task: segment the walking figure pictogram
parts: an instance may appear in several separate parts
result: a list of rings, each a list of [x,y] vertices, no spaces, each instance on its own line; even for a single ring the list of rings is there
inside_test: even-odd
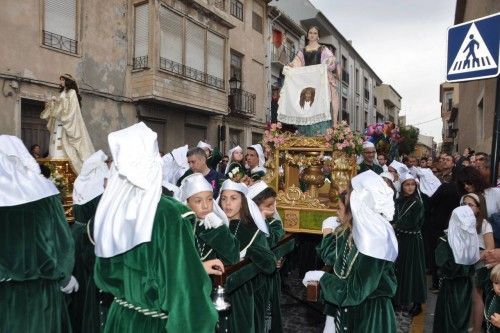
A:
[[[467,68],[470,67],[470,62],[469,58],[472,57],[472,61],[473,67],[479,67],[480,65],[479,58],[476,56],[475,51],[475,47],[479,48],[479,43],[474,39],[474,35],[472,33],[469,37],[470,41],[467,46],[463,52],[469,51],[464,62],[463,68]]]

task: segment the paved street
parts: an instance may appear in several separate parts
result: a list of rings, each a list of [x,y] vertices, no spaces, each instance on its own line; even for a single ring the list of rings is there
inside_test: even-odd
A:
[[[282,291],[281,305],[283,314],[284,332],[289,333],[304,332],[311,333],[322,332],[325,318],[319,305],[305,301],[306,293],[306,289],[302,284],[301,279],[295,271],[290,276],[285,279],[286,287]],[[398,327],[397,333],[413,333],[432,332],[432,327],[434,315],[434,311],[437,295],[428,292],[428,302],[424,306],[424,310],[422,314],[412,319],[399,313],[396,314],[396,318]]]

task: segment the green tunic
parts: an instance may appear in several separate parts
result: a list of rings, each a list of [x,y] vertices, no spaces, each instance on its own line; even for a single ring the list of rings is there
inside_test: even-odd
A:
[[[197,219],[194,223],[193,227],[195,238],[195,244],[199,255],[202,261],[218,258],[226,265],[230,265],[238,263],[240,259],[239,251],[240,245],[238,240],[234,236],[226,225],[223,225],[217,228],[207,229],[199,225],[199,220]]]
[[[88,305],[86,301],[89,285],[94,285],[90,287],[95,291],[95,285],[93,281],[93,266],[95,261],[94,246],[90,241],[87,231],[87,223],[94,217],[101,195],[82,205],[73,205],[73,214],[75,218],[75,222],[70,227],[75,245],[75,263],[72,274],[77,280],[79,284],[79,290],[71,294],[67,297],[68,303],[68,309],[70,316],[72,328],[74,333],[81,332],[99,332],[100,323],[98,307],[86,308],[90,304],[98,304],[98,302],[89,300]],[[91,317],[85,319],[87,328],[83,331],[82,327],[85,309]],[[88,325],[90,323],[98,329],[89,330]]]
[[[380,174],[383,172],[383,168],[380,166],[374,163],[374,164],[370,166],[363,161],[358,166],[358,174],[359,174],[368,170],[371,170],[378,174]]]
[[[413,196],[409,198],[402,198],[396,201],[396,213],[394,218],[395,230],[398,241],[398,256],[395,265],[395,271],[398,285],[394,301],[398,305],[408,305],[414,303],[425,303],[427,294],[427,285],[425,273],[425,252],[421,229],[424,223],[424,209],[423,204],[418,196]]]
[[[496,313],[500,314],[500,297],[495,294],[494,290],[490,288],[486,295],[486,299],[485,303],[484,314],[486,325],[486,329],[487,327],[486,333],[500,333],[500,329],[491,324],[490,319],[493,314]]]
[[[269,298],[268,303],[269,312],[267,310],[265,324],[266,332],[278,333],[283,332],[282,317],[280,303],[281,286],[280,271],[276,270],[275,272],[269,275],[266,275],[267,280],[266,284],[268,289]],[[269,230],[269,237],[267,237],[268,243],[271,249],[275,247],[285,234],[282,223],[279,219],[270,218],[266,220]]]
[[[468,326],[471,309],[472,277],[474,273],[474,265],[464,265],[456,264],[454,258],[452,251],[447,241],[447,237],[445,236],[440,238],[439,242],[435,251],[435,255],[436,263],[439,268],[440,282],[440,287],[435,310],[433,332],[438,333],[459,333],[468,331]]]
[[[94,217],[98,205],[101,197],[103,195],[100,195],[95,198],[89,201],[82,205],[73,205],[73,215],[75,219],[75,221],[86,224],[90,219]]]
[[[210,300],[211,282],[202,265],[195,246],[192,226],[193,221],[188,218],[182,218],[181,214],[188,212],[188,208],[172,198],[162,196],[157,207],[152,233],[151,241],[141,244],[126,252],[110,258],[96,258],[94,277],[97,287],[114,295],[115,299],[109,311],[104,332],[134,333],[139,332],[191,332],[210,333],[214,332],[217,319],[217,313]],[[169,315],[167,319],[149,316],[121,305],[117,299],[122,300],[139,307]]]
[[[392,262],[374,258],[359,253],[356,246],[352,240],[350,230],[345,230],[339,234],[331,236],[336,238],[333,244],[329,244],[336,256],[326,258],[325,262],[329,261],[333,263],[333,274],[325,273],[320,280],[321,296],[326,302],[338,307],[338,311],[336,316],[341,332],[364,333],[382,332],[387,333],[396,332],[395,316],[391,300],[396,290],[396,279],[394,273],[394,266]]]
[[[230,230],[240,242],[240,250],[246,249],[246,253],[245,257],[250,259],[250,263],[248,269],[252,271],[252,276],[245,274],[239,274],[238,278],[241,283],[236,283],[236,287],[227,288],[231,304],[231,311],[228,317],[221,320],[222,331],[226,331],[232,333],[247,333],[264,332],[264,322],[265,318],[267,301],[269,298],[269,290],[266,283],[266,275],[273,273],[276,269],[276,259],[274,255],[271,251],[265,235],[253,225],[247,225],[238,220],[232,220],[230,223]]]
[[[63,292],[59,291],[61,286],[65,286],[69,281],[74,262],[74,245],[61,203],[59,194],[17,206],[0,207],[0,223],[2,227],[0,235],[0,307],[2,311],[0,318],[0,332],[19,333],[33,332],[42,333],[65,333],[71,331],[69,318]]]

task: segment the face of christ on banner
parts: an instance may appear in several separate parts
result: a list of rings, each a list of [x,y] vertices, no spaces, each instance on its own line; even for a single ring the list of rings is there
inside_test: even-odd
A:
[[[305,104],[308,107],[312,106],[315,96],[315,88],[310,87],[306,87],[301,91],[299,104],[302,109],[304,109]]]

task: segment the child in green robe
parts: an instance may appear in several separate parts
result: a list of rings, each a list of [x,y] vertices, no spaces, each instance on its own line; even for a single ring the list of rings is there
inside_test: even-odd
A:
[[[239,262],[239,242],[229,230],[229,222],[226,216],[222,210],[218,205],[214,205],[213,194],[213,188],[201,173],[195,173],[183,179],[181,186],[181,201],[186,202],[187,206],[191,208],[196,217],[193,227],[195,238],[195,244],[202,262],[218,258],[225,264],[230,265]]]
[[[492,287],[488,293],[486,297],[486,301],[484,313],[484,317],[486,321],[486,326],[487,330],[486,333],[496,333],[500,332],[500,272],[500,264],[496,264],[491,271],[490,276]]]
[[[269,234],[267,225],[257,205],[250,199],[246,197],[248,189],[245,184],[227,180],[222,184],[220,196],[218,200],[221,207],[230,221],[229,227],[231,231],[240,242],[240,259],[248,258],[250,262],[250,268],[254,267],[252,273],[240,277],[240,282],[238,286],[228,291],[232,308],[229,317],[221,323],[222,329],[232,333],[259,333],[264,332],[264,321],[266,308],[256,308],[256,300],[268,299],[268,290],[264,287],[267,280],[266,275],[272,274],[276,269],[276,259],[266,238]]]
[[[263,181],[256,181],[249,189],[248,196],[256,203],[266,220],[269,230],[269,237],[267,238],[270,248],[274,248],[285,234],[282,223],[276,210],[276,192]],[[280,302],[281,282],[279,269],[281,265],[283,258],[278,258],[278,269],[272,274],[268,276],[265,287],[269,290],[269,298],[260,303],[256,302],[256,311],[262,307],[266,307],[267,311],[265,319],[265,332],[283,332]]]
[[[394,301],[397,306],[406,306],[413,305],[408,309],[410,316],[415,316],[422,312],[421,304],[425,303],[427,294],[427,284],[425,274],[425,255],[423,239],[421,231],[424,221],[424,210],[423,203],[418,193],[416,180],[409,172],[400,177],[401,187],[401,195],[396,201],[396,212],[394,218],[393,223],[398,241],[399,252],[395,265],[395,269],[398,285]]]
[[[436,304],[433,327],[433,333],[464,333],[468,331],[471,308],[472,277],[474,273],[474,264],[480,259],[478,239],[475,226],[476,224],[476,219],[473,212],[469,206],[461,206],[454,209],[450,220],[446,235],[441,237],[435,251],[436,264],[438,265],[440,278],[440,288]]]
[[[303,280],[304,285],[318,281],[323,301],[333,313],[327,312],[329,316],[335,316],[335,332],[347,332],[366,333],[379,332],[396,333],[395,316],[391,301],[396,289],[396,282],[393,263],[398,255],[397,242],[393,229],[389,222],[394,214],[393,192],[380,176],[369,170],[358,175],[351,180],[351,188],[339,202],[339,217],[342,223],[331,235],[324,238],[320,253],[324,262],[332,264],[332,272],[316,271],[308,271]]]

